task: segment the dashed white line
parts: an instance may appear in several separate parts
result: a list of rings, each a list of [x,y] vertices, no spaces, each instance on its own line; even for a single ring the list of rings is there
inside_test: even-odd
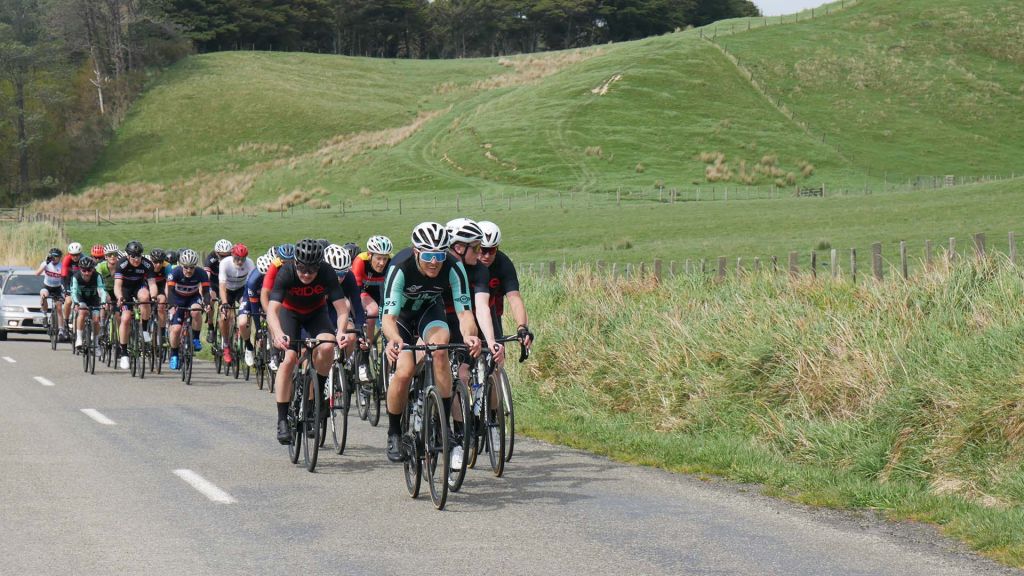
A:
[[[173,470],[175,474],[205,496],[211,501],[226,504],[236,503],[235,499],[227,493],[192,470],[186,469]]]
[[[98,411],[94,409],[88,408],[84,408],[80,410],[82,412],[97,422],[104,425],[115,425],[115,422],[104,415]]]
[[[38,376],[37,376],[33,379],[44,386],[52,387],[55,386],[55,383],[45,378]]]
[[[3,356],[2,358],[9,363],[16,363],[16,360],[8,356]]]

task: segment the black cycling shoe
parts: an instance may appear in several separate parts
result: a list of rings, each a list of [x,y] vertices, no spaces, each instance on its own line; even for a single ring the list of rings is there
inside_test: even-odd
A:
[[[207,327],[209,328],[206,335],[206,342],[212,344],[214,343],[214,334],[212,328],[213,327]]]
[[[389,434],[387,443],[386,452],[388,460],[392,462],[400,462],[404,460],[404,455],[401,449],[400,434]]]
[[[292,443],[292,434],[286,420],[279,420],[277,426],[277,438],[280,444],[287,445]]]

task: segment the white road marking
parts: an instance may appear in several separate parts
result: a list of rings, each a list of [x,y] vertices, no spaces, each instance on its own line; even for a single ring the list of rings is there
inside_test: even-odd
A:
[[[236,501],[233,497],[190,469],[179,469],[174,471],[174,474],[178,476],[212,501],[225,504],[235,503]]]
[[[81,413],[82,412],[97,422],[104,425],[115,425],[115,422],[110,419],[98,411],[94,409],[89,408],[81,409]]]
[[[3,356],[2,358],[9,363],[16,363],[16,360],[8,356]]]
[[[33,377],[36,381],[44,386],[52,387],[55,386],[55,383],[45,378],[39,376]]]

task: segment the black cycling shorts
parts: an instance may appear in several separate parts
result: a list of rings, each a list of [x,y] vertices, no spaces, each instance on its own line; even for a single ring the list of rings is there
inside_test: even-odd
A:
[[[203,300],[202,295],[196,295],[187,299],[179,299],[179,303],[175,307],[175,311],[170,320],[170,325],[182,325],[186,315],[191,313],[191,307],[195,304],[202,304]]]
[[[244,285],[243,287],[234,290],[230,289],[227,290],[227,302],[224,303],[225,305],[230,306],[238,304],[241,302],[247,302],[245,295],[246,289]]]
[[[417,339],[434,327],[441,327],[450,333],[443,304],[439,300],[416,312],[402,311],[397,318],[397,322],[399,333],[403,341],[408,344],[415,344]]]
[[[300,339],[303,331],[311,338],[316,338],[320,333],[337,334],[336,326],[332,326],[325,305],[311,313],[303,315],[283,307],[280,308],[279,319],[282,330],[293,343]]]
[[[100,296],[97,294],[95,294],[90,297],[80,298],[78,301],[79,306],[83,307],[96,308],[100,307],[102,303]]]
[[[48,286],[44,285],[43,289],[47,291],[49,297],[55,300],[60,300],[64,294],[64,290],[63,286]]]

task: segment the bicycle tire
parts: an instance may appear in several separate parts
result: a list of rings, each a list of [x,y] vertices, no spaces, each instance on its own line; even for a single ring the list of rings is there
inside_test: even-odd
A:
[[[145,379],[147,355],[147,349],[142,332],[142,322],[141,320],[137,322],[134,330],[138,335],[138,340],[139,348],[137,349],[139,370],[139,379]]]
[[[504,410],[500,407],[501,401],[500,397],[496,397],[497,406],[492,406],[491,394],[500,394],[500,390],[494,390],[494,379],[489,377],[484,386],[481,416],[484,422],[483,429],[485,434],[484,438],[492,471],[496,477],[501,477],[504,469],[505,445]],[[497,436],[497,442],[495,442],[494,436]]]
[[[299,436],[301,423],[300,416],[304,407],[302,400],[301,389],[305,386],[304,377],[299,375],[293,379],[293,391],[288,413],[288,426],[292,433],[292,437],[291,441],[288,445],[289,458],[292,464],[297,464],[302,448],[299,444],[303,441],[305,434],[304,430],[301,431],[302,437]]]
[[[52,350],[56,350],[58,341],[59,331],[59,324],[58,326],[59,319],[56,308],[57,304],[55,300],[51,306],[50,315],[50,324],[48,328],[48,333],[50,338],[51,348]]]
[[[505,457],[505,462],[510,462],[513,454],[515,437],[515,414],[513,397],[511,389],[511,385],[507,375],[503,368],[499,367],[494,373],[500,383],[501,401],[505,415],[505,423],[504,421],[506,450]]]
[[[90,333],[89,328],[91,324],[91,321],[86,323],[86,327],[83,332],[83,348],[88,349],[88,344],[87,344]],[[89,356],[86,352],[82,354],[83,367],[83,371],[88,374],[89,371]]]
[[[386,408],[386,402],[388,385],[390,378],[390,370],[386,356],[383,352],[385,344],[383,337],[378,341],[382,344],[375,354],[377,358],[374,362],[376,369],[376,378],[374,378],[374,389],[371,395],[371,402],[376,405],[373,411],[376,416],[370,420],[371,425],[375,427],[379,424],[380,415],[382,411],[381,404]]]
[[[408,439],[413,439],[412,445],[413,447],[412,453],[406,453],[403,463],[403,468],[406,486],[410,497],[414,499],[418,497],[421,486],[422,468],[422,461],[419,457],[415,447],[416,441],[413,436],[413,432],[410,428],[411,424],[411,411],[415,408],[411,399],[403,413],[402,422],[402,428],[403,432],[400,440],[403,444],[403,449],[407,448],[406,444]]]
[[[348,419],[350,404],[348,397],[348,379],[344,376],[343,371],[336,363],[332,369],[330,381],[330,404],[330,423],[335,450],[338,455],[343,455],[347,443]]]
[[[314,437],[310,438],[306,434],[305,441],[306,468],[309,473],[314,472],[318,460],[319,448],[322,443],[324,430],[321,419],[321,410],[324,394],[315,370],[312,360],[312,354],[310,354],[309,363],[307,367],[307,378],[310,384],[309,401],[311,405],[309,409],[307,427],[311,427],[314,431]]]
[[[424,410],[422,437],[424,447],[423,454],[423,474],[427,482],[433,504],[436,509],[443,510],[448,496],[450,468],[450,449],[447,418],[440,392],[432,386],[428,391],[424,403]]]
[[[462,485],[466,476],[470,442],[471,438],[471,421],[472,415],[470,401],[471,396],[467,384],[455,377],[453,384],[452,418],[453,422],[457,410],[462,420],[463,426],[463,433],[460,441],[463,451],[462,463],[459,469],[449,471],[449,486],[452,492],[458,492]]]
[[[128,348],[124,351],[128,355],[130,368],[132,377],[136,377],[138,373],[138,346],[139,334],[136,326],[136,322],[133,318],[130,323],[131,329],[132,330],[128,342]]]

